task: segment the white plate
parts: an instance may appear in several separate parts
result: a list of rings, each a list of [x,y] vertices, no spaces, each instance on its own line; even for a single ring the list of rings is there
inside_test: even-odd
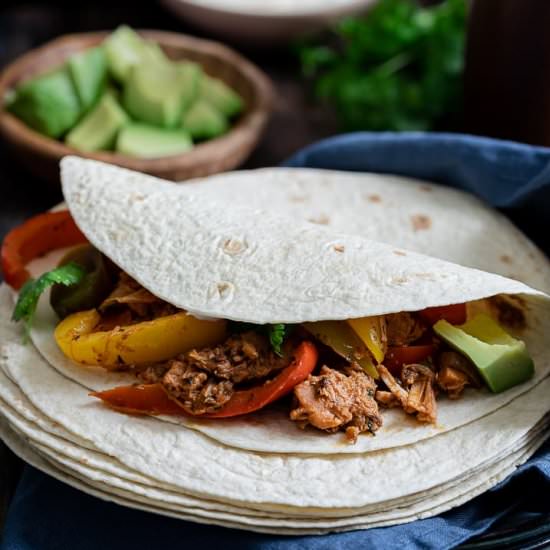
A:
[[[365,11],[374,4],[377,0],[272,0],[268,2],[257,0],[162,0],[165,6],[182,19],[187,20],[215,34],[220,35],[234,41],[261,44],[271,44],[287,41],[301,34],[317,30],[342,17],[357,14]]]

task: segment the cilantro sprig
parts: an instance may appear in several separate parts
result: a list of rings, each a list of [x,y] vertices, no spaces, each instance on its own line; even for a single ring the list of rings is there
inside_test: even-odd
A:
[[[42,294],[46,289],[55,284],[61,284],[67,286],[75,285],[81,282],[86,273],[84,268],[74,262],[70,262],[43,274],[37,279],[29,279],[20,290],[17,302],[12,315],[12,320],[18,322],[23,320],[25,327],[25,340],[27,340],[39,299]]]

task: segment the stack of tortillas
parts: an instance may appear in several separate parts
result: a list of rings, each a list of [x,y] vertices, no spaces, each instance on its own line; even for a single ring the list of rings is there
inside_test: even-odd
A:
[[[274,169],[226,174],[179,186],[96,162],[72,158],[62,161],[63,192],[74,219],[92,243],[153,293],[197,314],[260,322],[336,319],[397,311],[418,309],[501,294],[521,295],[529,324],[523,336],[537,368],[533,379],[496,396],[485,390],[469,390],[460,401],[440,400],[437,426],[421,425],[397,409],[384,413],[384,426],[375,437],[364,435],[352,446],[341,435],[299,429],[276,407],[250,417],[226,421],[128,416],[103,407],[89,392],[136,381],[127,374],[78,365],[63,357],[52,336],[57,320],[45,295],[39,305],[29,343],[23,343],[22,328],[10,321],[15,295],[5,284],[0,289],[0,430],[7,445],[28,462],[51,475],[90,494],[125,505],[183,519],[257,531],[293,534],[320,533],[394,524],[436,515],[468,500],[497,484],[531,456],[549,434],[550,358],[545,338],[550,321],[547,293],[550,289],[550,267],[544,256],[510,222],[469,195],[440,186],[389,176],[296,169]],[[53,267],[61,251],[34,261],[28,268],[35,276]],[[354,279],[361,295],[371,297],[367,305],[354,296]]]

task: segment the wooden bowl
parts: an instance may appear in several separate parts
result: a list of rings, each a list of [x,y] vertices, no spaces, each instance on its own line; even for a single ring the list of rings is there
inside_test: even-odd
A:
[[[180,34],[160,31],[137,31],[145,38],[157,42],[170,59],[183,58],[200,63],[206,73],[221,79],[238,92],[244,100],[245,109],[228,133],[218,138],[198,144],[190,151],[176,155],[151,159],[140,159],[112,152],[85,153],[69,147],[62,142],[38,133],[0,106],[0,136],[10,147],[14,155],[33,173],[59,184],[59,160],[66,155],[74,155],[99,160],[167,179],[178,180],[204,176],[235,168],[247,158],[257,143],[269,117],[273,98],[272,84],[266,75],[251,63],[234,51],[218,43],[199,39]],[[110,33],[104,32],[93,32],[63,36],[25,54],[6,67],[0,75],[0,98],[4,98],[7,90],[16,86],[19,82],[51,70],[60,65],[73,53],[98,45]]]

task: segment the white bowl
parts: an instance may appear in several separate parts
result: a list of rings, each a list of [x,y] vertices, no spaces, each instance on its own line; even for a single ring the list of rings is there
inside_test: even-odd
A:
[[[165,5],[178,16],[191,22],[211,32],[237,42],[251,43],[268,45],[287,41],[299,35],[317,30],[344,16],[357,14],[365,11],[378,0],[162,0]]]

